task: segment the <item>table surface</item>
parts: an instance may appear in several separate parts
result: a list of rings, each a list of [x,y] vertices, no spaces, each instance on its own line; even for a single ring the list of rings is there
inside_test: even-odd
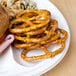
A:
[[[70,47],[67,54],[66,55],[62,61],[54,68],[48,72],[41,76],[76,76],[76,20],[75,22],[76,16],[76,0],[49,0],[57,6],[57,7],[62,13],[66,19],[69,25],[71,32],[71,40]]]

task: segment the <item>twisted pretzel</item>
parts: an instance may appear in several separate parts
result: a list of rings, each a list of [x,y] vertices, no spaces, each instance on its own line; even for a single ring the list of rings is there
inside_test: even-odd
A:
[[[67,38],[67,32],[63,30],[59,29],[61,33],[65,34],[63,35],[65,36],[61,38],[54,41],[51,41],[54,39],[51,39],[49,40],[43,43],[45,44],[40,46],[36,45],[31,48],[24,49],[22,53],[21,52],[21,57],[25,60],[30,61],[42,59],[52,57],[56,55],[61,52],[62,52],[63,48],[64,50],[65,45],[65,41]],[[27,52],[31,50],[32,49],[38,48],[38,47],[44,51],[46,53],[43,55],[37,56],[27,57],[25,56]],[[46,48],[47,46],[56,44],[60,43],[61,43],[62,46],[60,48],[53,52],[49,52]]]
[[[56,55],[61,52],[62,52],[63,48],[64,50],[65,44],[65,40],[66,40],[68,35],[66,31],[58,28],[58,22],[56,20],[52,19],[50,19],[51,15],[51,13],[49,11],[45,10],[39,10],[41,11],[35,10],[25,10],[21,12],[16,15],[16,19],[12,21],[9,27],[10,32],[14,34],[15,38],[15,41],[14,46],[17,48],[26,48],[22,51],[21,56],[22,58],[27,61],[30,61],[42,59],[52,57]],[[26,57],[26,53],[31,50],[33,49],[41,49],[46,53],[43,55],[38,56]],[[52,45],[57,44],[60,43],[61,45],[61,47],[55,51],[53,52],[49,52],[46,48],[46,47]],[[62,38],[61,36],[61,32],[64,36]]]
[[[61,44],[62,46],[54,52],[48,52],[47,54],[46,51],[48,51],[45,47],[41,47],[41,48],[45,53],[44,55],[37,56],[27,57],[25,56],[28,51],[32,49],[24,49],[21,54],[21,56],[24,60],[29,61],[38,60],[46,58],[52,57],[59,53],[63,50],[65,46],[65,42],[62,42]]]
[[[37,43],[23,43],[21,44],[21,43],[17,43],[16,41],[14,45],[16,48],[29,48],[33,46],[37,46],[36,48],[40,46],[40,44],[37,44]],[[60,37],[60,31],[59,30],[57,30],[56,35],[53,36],[53,37],[49,40],[48,41],[43,41],[43,42],[41,42],[41,44],[46,44],[46,42],[48,43],[49,42],[57,40]],[[38,45],[38,46],[37,45]]]
[[[37,11],[37,10],[26,10],[21,12],[15,17],[18,18],[12,21],[9,27],[11,33],[23,33],[23,32],[31,31],[31,30],[35,30],[35,29],[41,28],[41,27],[45,26],[46,24],[48,24],[49,21],[50,21],[50,15],[49,14],[48,15],[44,13],[41,13],[40,11]],[[23,28],[12,28],[12,26],[14,27],[13,25],[19,22],[23,22],[25,24],[25,26],[28,26],[28,28],[24,28],[24,29]],[[24,15],[25,17],[20,18],[21,14],[26,14],[27,15],[27,13],[32,13],[32,17],[31,18],[29,16],[27,17]],[[38,15],[33,17],[34,14],[33,13],[36,13]],[[44,18],[45,19],[39,20],[39,19]],[[33,12],[33,13],[32,12]],[[34,21],[35,20],[35,21]],[[44,22],[45,21],[45,22]],[[21,26],[22,26],[22,25]]]
[[[45,33],[50,33],[48,34],[47,35],[47,36],[43,38],[31,38],[18,36],[15,36],[15,39],[25,42],[32,42],[30,43],[26,44],[28,43],[23,44],[19,44],[15,43],[15,47],[19,48],[23,48],[21,47],[25,48],[25,47],[34,45],[35,46],[34,44],[37,43],[44,41],[50,38],[50,34],[54,34],[51,32],[54,32],[57,27],[57,21],[52,19],[50,25],[50,27],[52,23],[53,25],[53,26],[50,30],[46,30]],[[60,36],[60,32],[58,31],[57,30],[57,35],[52,38],[51,40],[54,40]],[[39,42],[39,40],[40,40],[40,41]],[[34,42],[34,43],[33,44],[33,42]]]

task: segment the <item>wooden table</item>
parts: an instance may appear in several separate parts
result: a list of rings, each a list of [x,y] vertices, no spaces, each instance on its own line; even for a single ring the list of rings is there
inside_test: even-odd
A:
[[[52,2],[58,7],[56,8],[60,8],[58,9],[62,12],[68,23],[71,31],[71,40],[70,47],[67,54],[61,62],[54,68],[48,72],[41,76],[76,76],[76,0],[51,0],[51,2]]]

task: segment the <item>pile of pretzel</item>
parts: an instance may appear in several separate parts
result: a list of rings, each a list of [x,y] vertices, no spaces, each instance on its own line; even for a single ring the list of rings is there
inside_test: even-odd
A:
[[[35,10],[27,9],[29,10],[25,10],[21,12],[16,15],[16,19],[11,22],[9,28],[10,32],[14,35],[15,39],[14,46],[17,48],[26,48],[22,51],[21,56],[22,58],[27,61],[39,60],[42,59],[52,57],[56,55],[61,52],[62,52],[63,48],[64,50],[65,44],[65,40],[66,40],[68,35],[66,31],[62,29],[59,29],[58,26],[58,22],[56,20],[52,19],[51,18],[51,14],[50,12],[46,10],[42,10],[38,11],[39,10]],[[33,49],[41,49],[46,53],[43,55],[38,56],[26,57],[26,53],[31,50]],[[49,52],[46,47],[51,45],[58,44],[60,43],[61,45],[61,47],[55,51],[53,52]],[[62,38],[61,35],[61,34],[63,34]]]

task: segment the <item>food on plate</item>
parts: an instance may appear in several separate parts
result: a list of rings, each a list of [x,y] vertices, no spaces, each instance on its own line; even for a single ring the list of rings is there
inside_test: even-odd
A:
[[[5,33],[9,26],[8,27],[9,23],[9,22],[11,22],[11,20],[15,18],[16,14],[21,11],[27,9],[37,9],[36,3],[34,1],[28,0],[0,0],[0,53],[3,52],[4,49],[8,47],[7,46],[11,44],[14,40],[14,39],[13,35],[6,35]],[[6,41],[6,36],[9,37]],[[4,46],[5,46],[5,47],[4,48]]]
[[[28,0],[1,0],[1,2],[0,2],[3,7],[5,7],[10,17],[15,17],[16,14],[21,11],[27,9],[37,9],[36,3],[34,1]]]
[[[9,24],[9,17],[7,13],[4,8],[0,5],[0,36],[1,38],[7,29]]]
[[[0,44],[0,53],[1,53],[11,44],[14,40],[14,36],[12,35],[7,35],[4,39],[5,40],[1,43]],[[4,35],[1,39],[0,37],[0,40],[4,40],[3,39]]]
[[[46,58],[52,57],[63,51],[63,50],[65,46],[65,40],[67,39],[68,35],[66,31],[62,29],[58,28],[58,21],[54,19],[51,19],[51,13],[49,11],[45,10],[38,10],[40,11],[32,9],[28,9],[23,11],[22,11],[16,15],[16,19],[15,19],[10,23],[9,27],[9,31],[14,35],[15,39],[14,46],[17,48],[24,48],[24,49],[21,54],[21,56],[24,60],[29,61],[38,60]],[[34,49],[42,49],[45,53],[44,55],[36,56],[28,57],[27,58],[26,53],[31,50]],[[46,47],[51,45],[58,44],[60,43],[61,45],[61,47],[55,51],[53,52],[49,52]],[[63,36],[60,35],[63,34]]]
[[[14,40],[14,36],[10,35],[6,36],[6,33],[5,33],[9,26],[9,17],[5,9],[0,5],[0,53],[2,53]]]

